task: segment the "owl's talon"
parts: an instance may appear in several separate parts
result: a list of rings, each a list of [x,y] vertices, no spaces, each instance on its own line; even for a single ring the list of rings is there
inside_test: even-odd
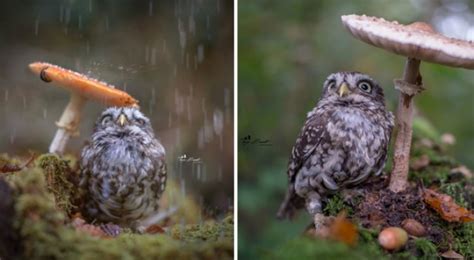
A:
[[[121,227],[115,224],[111,223],[107,223],[105,224],[101,224],[100,227],[103,232],[112,237],[117,237],[121,232]]]

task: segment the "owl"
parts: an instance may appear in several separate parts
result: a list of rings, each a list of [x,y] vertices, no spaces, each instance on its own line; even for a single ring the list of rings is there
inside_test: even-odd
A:
[[[80,161],[80,185],[85,198],[83,213],[87,219],[105,223],[111,223],[138,231],[144,231],[143,221],[157,212],[159,205],[159,200],[165,188],[167,177],[167,173],[165,161],[165,150],[161,143],[155,138],[149,119],[142,114],[137,108],[127,107],[122,108],[110,107],[103,112],[96,123],[90,142],[83,148]]]
[[[376,176],[382,173],[386,160],[388,146],[394,122],[393,114],[386,110],[383,91],[382,87],[374,80],[367,75],[356,72],[339,72],[330,75],[324,83],[322,96],[315,108],[307,114],[307,119],[296,141],[291,153],[287,171],[289,182],[286,196],[277,214],[278,218],[291,218],[297,209],[305,207],[312,216],[322,213],[322,206],[328,196],[363,183],[372,176]]]

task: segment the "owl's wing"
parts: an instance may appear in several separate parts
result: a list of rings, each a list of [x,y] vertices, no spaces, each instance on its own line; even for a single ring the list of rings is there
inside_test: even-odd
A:
[[[325,126],[327,122],[327,115],[319,113],[315,113],[307,119],[299,135],[293,148],[291,153],[287,172],[290,183],[294,182],[295,177],[296,173],[300,170],[305,161],[310,157],[313,152],[319,145],[326,134],[326,130]]]
[[[277,218],[291,218],[294,214],[296,210],[304,206],[304,200],[295,193],[294,184],[296,173],[300,170],[304,163],[318,146],[323,138],[327,134],[325,126],[327,121],[327,115],[323,113],[314,113],[308,117],[298,137],[291,153],[287,171],[289,182],[287,193],[285,198],[277,214]]]

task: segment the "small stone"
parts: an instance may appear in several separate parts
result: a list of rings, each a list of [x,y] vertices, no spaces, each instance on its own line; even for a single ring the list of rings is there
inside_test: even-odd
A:
[[[393,250],[395,251],[401,248],[406,244],[408,239],[408,235],[406,231],[404,229],[397,227],[388,227],[381,231],[378,238],[379,243],[384,249],[392,251]]]
[[[426,228],[419,222],[413,219],[405,219],[402,223],[401,225],[404,230],[407,231],[408,234],[419,237],[424,236],[426,233]]]
[[[441,141],[443,144],[450,145],[454,145],[456,143],[456,139],[454,135],[450,133],[445,133],[444,134],[443,133],[441,137]]]

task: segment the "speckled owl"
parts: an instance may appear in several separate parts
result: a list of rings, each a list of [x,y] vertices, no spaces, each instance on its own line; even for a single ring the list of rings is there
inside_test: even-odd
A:
[[[381,174],[385,164],[394,118],[391,112],[386,110],[383,91],[379,84],[367,75],[355,72],[338,72],[330,75],[324,83],[322,96],[314,109],[308,113],[306,121],[300,133],[292,150],[287,171],[289,181],[287,193],[278,213],[279,218],[291,217],[297,209],[305,207],[312,216],[322,212],[322,206],[328,195],[336,193],[344,189],[356,186],[363,183],[373,176]]]
[[[80,176],[81,180],[80,185],[85,195],[85,202],[83,213],[90,221],[96,221],[104,223],[113,223],[123,227],[128,227],[140,231],[143,227],[141,222],[158,211],[160,198],[165,188],[167,176],[164,147],[155,137],[149,120],[137,108],[119,108],[113,107],[105,110],[97,121],[89,144],[83,148],[80,162],[81,168]]]

